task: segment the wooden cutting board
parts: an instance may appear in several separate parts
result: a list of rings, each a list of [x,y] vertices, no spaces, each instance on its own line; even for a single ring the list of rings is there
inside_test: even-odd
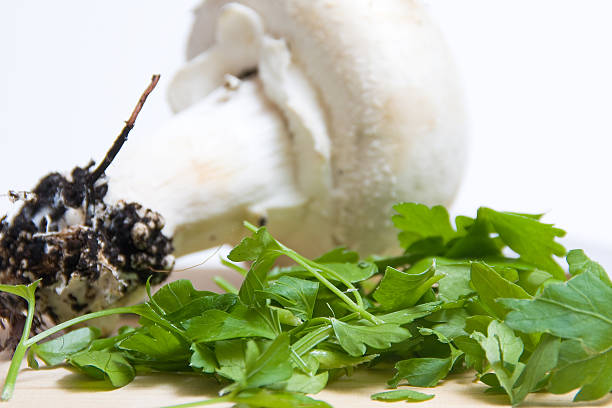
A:
[[[121,389],[112,389],[102,383],[66,368],[31,370],[25,364],[19,375],[13,398],[5,407],[35,407],[48,408],[59,407],[100,408],[104,407],[121,408],[152,408],[213,398],[220,388],[214,380],[194,375],[179,375],[155,373],[137,377],[134,382]],[[336,380],[315,397],[327,402],[336,408],[348,407],[352,408],[405,406],[406,402],[384,403],[370,400],[370,394],[385,390],[386,381],[393,375],[389,370],[364,370],[356,370],[355,375]],[[474,374],[467,373],[452,376],[434,388],[410,388],[436,396],[432,400],[414,404],[415,407],[429,408],[434,407],[446,408],[467,407],[509,406],[508,399],[502,395],[484,395],[485,385],[473,382]],[[572,395],[531,394],[522,406],[535,407],[612,406],[612,394],[596,403],[572,404]],[[0,367],[3,379],[8,369],[8,362],[1,362]],[[232,404],[219,404],[214,407],[228,407]]]

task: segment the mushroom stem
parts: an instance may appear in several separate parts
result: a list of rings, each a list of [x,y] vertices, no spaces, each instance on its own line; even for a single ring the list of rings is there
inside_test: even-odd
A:
[[[198,103],[178,114],[155,135],[144,140],[134,140],[123,149],[121,157],[107,172],[109,190],[106,197],[109,202],[120,200],[135,201],[162,214],[166,221],[165,231],[172,235],[176,256],[224,243],[236,243],[244,233],[241,222],[246,219],[256,224],[265,224],[268,209],[294,208],[304,203],[304,198],[296,188],[291,151],[291,138],[280,112],[264,97],[261,82],[256,78],[251,78],[214,91]]]

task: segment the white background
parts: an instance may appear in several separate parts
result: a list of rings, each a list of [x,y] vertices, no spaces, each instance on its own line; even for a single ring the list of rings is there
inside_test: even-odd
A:
[[[472,216],[479,205],[486,205],[501,210],[547,213],[545,220],[569,231],[563,242],[568,248],[581,247],[612,270],[611,164],[612,128],[612,2],[604,0],[428,0],[426,5],[446,36],[462,78],[470,124],[471,152],[462,188],[452,211]],[[43,173],[85,164],[91,158],[99,160],[119,131],[153,72],[162,74],[162,82],[145,106],[131,137],[146,137],[171,115],[165,101],[165,85],[182,62],[184,46],[196,0],[144,0],[89,2],[74,0],[3,0],[0,4],[0,191],[30,188]],[[0,211],[7,209],[8,201],[0,196]]]

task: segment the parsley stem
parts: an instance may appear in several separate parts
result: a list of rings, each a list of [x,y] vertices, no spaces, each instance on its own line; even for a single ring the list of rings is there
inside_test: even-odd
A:
[[[367,320],[375,324],[379,324],[383,322],[368,312],[362,307],[355,303],[339,289],[314,268],[306,262],[296,253],[292,250],[288,249],[284,251],[285,255],[289,257],[308,271],[325,286],[337,296],[346,303],[349,308]]]
[[[300,370],[306,374],[308,374],[309,370],[307,365],[300,356],[293,348],[294,347],[290,347],[291,357],[291,359],[294,363]]]
[[[245,269],[236,264],[225,259],[221,258],[220,262],[225,266],[226,266],[232,269],[237,272],[244,277],[245,277],[248,271]]]
[[[117,314],[134,314],[134,307],[121,307],[103,310],[91,313],[77,317],[57,325],[42,332],[24,342],[27,348],[28,347],[60,331],[79,323],[101,317]]]
[[[331,333],[332,327],[331,325],[326,325],[309,333],[295,342],[292,346],[292,350],[300,356],[303,355],[310,350],[323,341],[330,337]]]
[[[362,299],[357,290],[354,291],[357,304],[354,302],[338,288],[322,275],[319,271],[324,271],[335,277],[351,289],[355,289],[352,283],[348,282],[333,271],[326,268],[303,257],[293,250],[287,247],[276,240],[274,241],[280,246],[282,253],[292,259],[298,264],[305,268],[309,272],[325,286],[343,301],[347,304],[348,308],[374,324],[381,324],[382,321],[365,310]],[[246,221],[242,224],[252,232],[256,233],[259,229],[252,224]]]
[[[28,309],[27,316],[23,331],[22,336],[17,346],[10,365],[2,392],[1,398],[3,401],[7,401],[12,397],[16,382],[17,377],[21,364],[29,346],[28,340],[35,312],[35,301],[28,301]]]
[[[210,399],[187,403],[169,406],[163,407],[161,408],[184,408],[200,406],[210,405],[227,402],[232,402],[233,394],[228,394],[230,395]]]
[[[306,262],[315,268],[320,269],[328,274],[332,276],[339,281],[349,288],[354,295],[357,303],[360,307],[364,307],[363,301],[359,292],[355,286],[349,281],[345,279],[333,270],[315,262],[307,259],[298,254],[297,255],[299,256]]]
[[[246,228],[252,232],[255,233],[257,232],[259,228],[254,226],[254,225],[247,221],[244,221],[243,224],[245,227]]]
[[[214,276],[213,281],[216,285],[227,293],[238,294],[239,292],[238,288],[237,288],[232,284],[228,281],[220,276]]]

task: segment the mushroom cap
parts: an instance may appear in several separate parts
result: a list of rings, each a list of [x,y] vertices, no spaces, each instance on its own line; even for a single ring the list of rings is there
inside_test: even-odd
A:
[[[268,225],[290,244],[310,253],[343,244],[364,253],[387,253],[397,248],[390,218],[393,204],[402,201],[449,205],[458,188],[466,156],[466,130],[462,96],[452,58],[441,34],[419,2],[410,0],[207,0],[195,11],[195,20],[188,44],[187,55],[193,65],[178,75],[170,89],[170,97],[191,93],[185,106],[174,104],[177,110],[183,110],[223,84],[221,79],[210,75],[211,70],[236,75],[256,69],[268,97],[283,114],[292,133],[295,177],[306,199],[299,211],[269,211]],[[228,52],[221,59],[210,54],[219,52],[219,44]],[[207,75],[207,84],[198,88],[192,85]]]

